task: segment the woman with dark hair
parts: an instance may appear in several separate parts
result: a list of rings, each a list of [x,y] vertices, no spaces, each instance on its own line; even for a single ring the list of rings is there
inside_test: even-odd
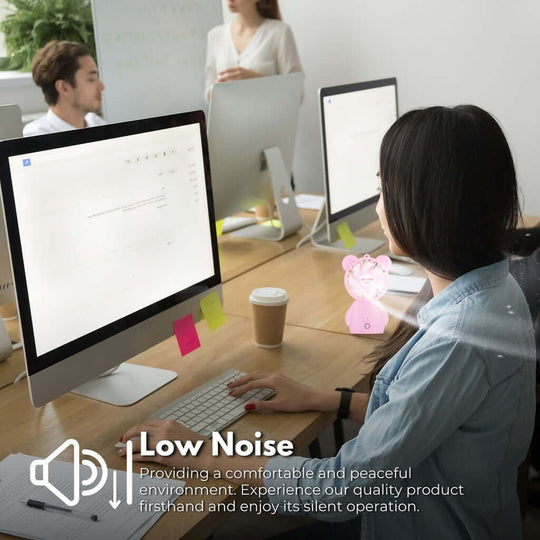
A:
[[[213,83],[296,72],[301,72],[302,68],[293,35],[289,26],[281,21],[281,16],[277,0],[228,0],[227,4],[230,11],[236,15],[232,22],[213,28],[208,34],[207,43],[205,96],[208,100]]]
[[[274,400],[247,404],[246,410],[325,411],[364,422],[357,436],[345,444],[334,458],[319,459],[296,457],[218,457],[210,455],[210,447],[195,459],[177,456],[155,459],[165,464],[217,470],[236,469],[265,471],[249,482],[270,488],[269,499],[285,513],[304,513],[313,499],[328,506],[313,516],[330,523],[312,525],[309,531],[294,533],[291,538],[324,538],[336,533],[341,537],[377,539],[512,539],[520,537],[520,518],[516,489],[517,467],[525,458],[532,430],[534,414],[534,339],[528,306],[519,287],[508,271],[508,261],[502,254],[505,233],[515,227],[519,211],[515,171],[509,147],[497,122],[486,112],[472,105],[452,108],[435,107],[409,112],[396,121],[385,135],[380,152],[380,197],[377,210],[392,252],[414,258],[427,271],[428,284],[390,340],[373,353],[374,373],[371,394],[316,390],[280,375],[258,372],[248,374],[230,385],[235,396],[254,388],[269,387],[277,391]],[[174,422],[149,421],[126,432],[125,439],[147,430],[152,446],[162,439],[202,438]],[[294,469],[301,475],[283,474]]]

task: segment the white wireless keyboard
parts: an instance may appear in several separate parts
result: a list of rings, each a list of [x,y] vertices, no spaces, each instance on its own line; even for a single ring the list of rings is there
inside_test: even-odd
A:
[[[257,219],[253,217],[236,217],[232,216],[224,219],[222,231],[223,234],[231,232],[257,223]]]
[[[268,388],[251,390],[240,396],[229,396],[230,389],[225,385],[246,374],[240,371],[229,369],[221,374],[171,403],[153,414],[151,418],[174,420],[194,431],[209,437],[213,431],[220,431],[245,414],[244,405],[250,402],[268,399],[274,395],[274,391]]]

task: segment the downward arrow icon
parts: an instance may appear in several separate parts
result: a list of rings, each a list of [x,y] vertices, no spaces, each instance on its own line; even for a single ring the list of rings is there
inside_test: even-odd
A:
[[[111,505],[113,509],[115,509],[120,505],[121,501],[121,500],[117,499],[117,479],[116,472],[118,471],[113,471],[113,499],[108,501],[110,505]]]

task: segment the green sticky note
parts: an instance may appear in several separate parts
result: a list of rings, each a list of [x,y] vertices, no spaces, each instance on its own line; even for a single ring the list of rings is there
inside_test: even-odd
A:
[[[339,236],[343,242],[346,249],[350,249],[356,245],[356,241],[347,223],[348,222],[342,222],[337,228],[337,232]]]
[[[209,327],[210,331],[214,331],[226,322],[226,318],[218,295],[216,291],[214,291],[200,301],[200,305],[202,313]]]
[[[218,239],[221,235],[222,235],[224,222],[224,219],[223,219],[216,222],[216,229]]]

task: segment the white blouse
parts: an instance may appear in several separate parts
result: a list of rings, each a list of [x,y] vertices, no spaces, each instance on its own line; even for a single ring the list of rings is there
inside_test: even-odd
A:
[[[205,73],[205,96],[208,97],[208,92],[214,84],[219,73],[225,69],[238,66],[260,73],[266,76],[296,72],[302,72],[302,67],[292,32],[289,26],[280,20],[272,19],[265,19],[255,33],[247,46],[242,53],[238,53],[233,41],[230,22],[214,28],[208,33],[207,42],[207,51]]]

